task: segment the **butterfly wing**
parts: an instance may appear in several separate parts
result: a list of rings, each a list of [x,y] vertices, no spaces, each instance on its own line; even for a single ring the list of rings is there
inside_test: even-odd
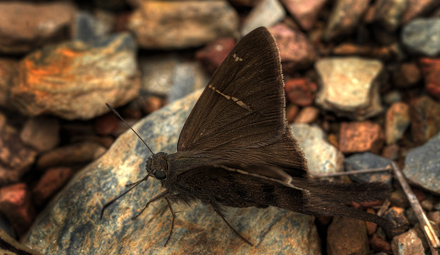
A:
[[[279,51],[271,34],[266,28],[258,28],[247,35],[238,43],[215,73],[186,121],[180,136],[177,149],[182,152],[189,151],[197,151],[198,156],[210,158],[215,154],[222,156],[233,162],[240,162],[244,164],[277,166],[293,176],[307,176],[307,165],[302,152],[288,129],[285,117],[285,107],[284,84],[282,77]]]

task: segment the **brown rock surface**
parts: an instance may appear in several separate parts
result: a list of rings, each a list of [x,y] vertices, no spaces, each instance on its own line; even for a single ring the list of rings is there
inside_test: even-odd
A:
[[[411,127],[412,139],[418,144],[424,143],[437,134],[440,130],[440,103],[435,101],[428,96],[425,96],[414,99],[410,104],[410,109]]]
[[[43,45],[49,43],[53,43],[68,39],[70,36],[70,27],[76,11],[74,6],[66,2],[42,3],[20,2],[0,2],[0,51],[8,53],[26,53]]]
[[[219,1],[187,1],[183,2],[179,1],[143,1],[131,16],[128,27],[135,35],[138,43],[140,47],[152,49],[164,49],[181,48],[199,46],[218,38],[232,36],[237,33],[238,25],[238,15],[228,2],[223,0]]]
[[[362,122],[343,122],[341,125],[340,132],[339,149],[344,153],[349,153],[369,151],[375,153],[377,153],[381,149],[384,142],[384,136],[383,131],[379,125],[375,123],[368,121],[364,121]]]
[[[291,73],[301,70],[305,69],[311,66],[316,57],[315,51],[312,44],[308,39],[306,35],[299,31],[293,30],[286,25],[281,23],[272,27],[269,29],[275,38],[280,52],[283,69],[284,72]]]
[[[109,111],[105,104],[106,102],[115,107],[126,103],[138,95],[140,83],[140,77],[136,67],[135,51],[136,47],[131,36],[127,34],[119,34],[105,38],[87,44],[80,41],[74,41],[56,45],[48,46],[29,55],[20,62],[20,74],[19,83],[14,85],[11,90],[11,101],[23,114],[34,116],[45,114],[52,114],[68,119],[89,119]]]
[[[328,229],[327,236],[327,251],[329,255],[352,255],[350,254],[369,255],[368,239],[366,227],[365,222],[361,220],[338,216],[334,217],[332,222]]]
[[[12,127],[7,124],[0,132],[0,186],[18,182],[27,170],[28,171],[31,166],[34,162],[37,152],[23,144],[20,140],[18,132]]]

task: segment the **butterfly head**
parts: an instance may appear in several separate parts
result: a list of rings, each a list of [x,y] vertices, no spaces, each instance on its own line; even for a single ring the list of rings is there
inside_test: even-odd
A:
[[[154,154],[147,160],[146,169],[149,175],[152,176],[161,181],[163,181],[167,179],[168,167],[167,158],[168,154],[163,152],[158,152],[160,153]]]

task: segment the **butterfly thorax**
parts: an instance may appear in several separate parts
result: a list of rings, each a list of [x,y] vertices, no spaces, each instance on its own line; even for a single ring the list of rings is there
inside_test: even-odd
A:
[[[158,152],[160,153],[154,154],[147,160],[146,165],[146,169],[149,174],[157,179],[162,181],[167,179],[168,168],[167,159],[168,154],[163,152]]]

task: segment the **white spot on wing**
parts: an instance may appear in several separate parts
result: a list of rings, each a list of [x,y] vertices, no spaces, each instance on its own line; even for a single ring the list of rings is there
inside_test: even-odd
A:
[[[239,61],[243,61],[243,59],[239,57],[234,53],[232,57],[233,57],[236,62]]]
[[[235,97],[232,97],[225,94],[216,89],[215,87],[210,84],[209,83],[208,88],[212,89],[215,92],[219,94],[228,100],[232,99],[236,104],[245,109],[249,111],[250,112],[252,112],[251,108],[248,106],[242,101]]]

